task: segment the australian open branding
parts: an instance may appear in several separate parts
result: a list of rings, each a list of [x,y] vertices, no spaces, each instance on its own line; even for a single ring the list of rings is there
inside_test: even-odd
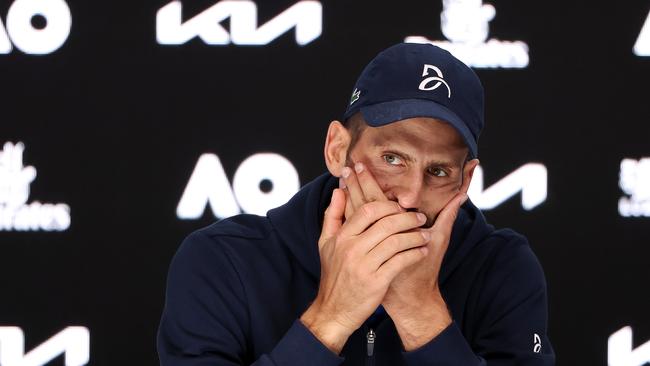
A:
[[[646,157],[639,160],[631,159],[627,158],[622,160],[620,166],[619,181],[619,185],[625,196],[621,197],[618,204],[619,214],[624,217],[650,217],[650,158]]]
[[[9,8],[6,17],[6,26],[0,18],[0,54],[10,54],[14,47],[27,54],[38,55],[49,54],[59,49],[69,37],[72,23],[71,13],[67,3],[63,0],[15,0]]]
[[[646,20],[643,25],[638,37],[634,45],[633,52],[638,56],[646,57],[650,56],[650,11]]]
[[[63,231],[68,229],[71,223],[70,208],[67,204],[61,203],[54,204],[35,201],[27,203],[30,193],[30,185],[36,178],[36,169],[32,166],[23,166],[23,154],[25,147],[23,143],[19,142],[15,145],[8,141],[0,152],[0,231]]]
[[[447,50],[469,66],[477,68],[526,68],[529,62],[528,48],[527,44],[521,41],[504,41],[492,38],[488,40],[489,36],[489,22],[497,15],[494,6],[482,3],[482,0],[443,0],[443,10],[441,14],[441,30],[448,41],[432,40],[422,36],[412,36],[406,37],[405,42],[418,43],[429,43]]]

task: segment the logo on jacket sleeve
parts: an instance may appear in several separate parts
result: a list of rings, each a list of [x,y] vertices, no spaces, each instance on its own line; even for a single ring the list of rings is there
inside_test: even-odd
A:
[[[534,333],[534,345],[533,352],[536,353],[540,353],[541,351],[542,343],[541,345],[541,340],[540,336],[536,333]]]
[[[448,92],[447,94],[449,99],[451,96],[451,90],[447,82],[443,79],[443,75],[441,69],[433,65],[425,64],[423,68],[422,77],[428,76],[431,70],[438,76],[430,76],[422,80],[418,88],[420,90],[427,91],[431,91],[436,89],[442,85],[446,87]]]

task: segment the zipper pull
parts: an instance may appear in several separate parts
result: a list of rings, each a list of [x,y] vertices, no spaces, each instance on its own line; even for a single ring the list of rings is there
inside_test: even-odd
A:
[[[368,357],[372,357],[374,352],[374,346],[376,335],[372,328],[371,327],[367,334],[367,353]]]

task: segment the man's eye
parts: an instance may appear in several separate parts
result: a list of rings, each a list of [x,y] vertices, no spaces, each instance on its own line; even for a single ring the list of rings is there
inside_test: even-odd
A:
[[[434,168],[430,169],[430,174],[437,177],[444,177],[448,176],[447,172],[440,168]]]
[[[389,164],[394,165],[398,165],[402,163],[401,159],[398,156],[390,154],[387,154],[383,156],[384,160]]]

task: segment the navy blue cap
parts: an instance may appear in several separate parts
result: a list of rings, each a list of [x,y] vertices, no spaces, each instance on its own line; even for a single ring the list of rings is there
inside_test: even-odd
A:
[[[431,44],[400,43],[380,52],[365,68],[357,81],[349,104],[342,120],[346,120],[360,111],[368,125],[375,127],[410,118],[421,117],[435,118],[447,122],[457,130],[469,148],[470,158],[476,158],[478,154],[477,142],[484,123],[484,96],[482,84],[474,71],[447,51]]]

